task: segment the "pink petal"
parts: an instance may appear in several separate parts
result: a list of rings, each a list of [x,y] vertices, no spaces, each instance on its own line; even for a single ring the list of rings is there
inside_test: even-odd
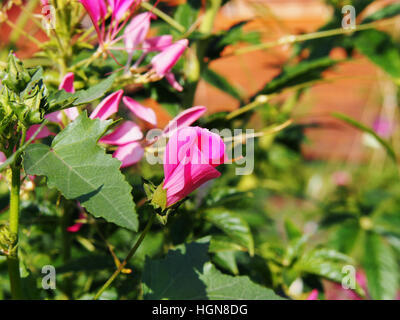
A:
[[[108,0],[108,3],[112,10],[112,14],[114,18],[118,22],[124,17],[125,13],[129,10],[133,3],[134,3],[139,0]]]
[[[111,94],[104,99],[102,101],[91,114],[90,117],[91,119],[98,118],[101,120],[105,120],[113,114],[117,112],[121,98],[123,94],[123,90],[121,89]]]
[[[188,39],[182,39],[167,47],[163,51],[152,58],[151,63],[153,67],[156,72],[160,77],[164,77],[166,73],[168,73],[176,63],[187,47],[188,45]]]
[[[132,165],[140,161],[144,154],[144,150],[140,143],[136,142],[133,142],[122,146],[119,146],[112,156],[116,158],[122,162],[121,168],[127,167]]]
[[[165,76],[165,77],[171,86],[176,90],[180,92],[183,91],[183,87],[177,82],[173,73],[172,72],[168,72]]]
[[[147,53],[148,52],[157,51],[161,51],[172,44],[173,38],[171,35],[161,35],[144,40],[142,47],[143,51]]]
[[[67,228],[67,231],[70,232],[74,233],[79,231],[83,225],[83,223],[82,222],[78,222],[73,225]],[[79,220],[83,220],[86,219],[86,216],[82,211],[79,215]]]
[[[98,23],[100,19],[105,17],[107,13],[107,8],[105,3],[104,0],[79,0],[85,8],[89,15],[94,25],[97,27]]]
[[[73,86],[74,79],[74,75],[71,71],[70,73],[67,73],[61,82],[58,89],[60,90],[64,89],[66,92],[73,93],[75,92],[74,85]],[[53,122],[59,123],[62,124],[62,120],[63,116],[61,112],[62,111],[56,111],[45,116],[45,118]],[[76,119],[79,115],[78,109],[76,107],[73,107],[63,110],[68,118],[72,121]]]
[[[154,111],[150,108],[147,108],[131,98],[124,95],[123,100],[124,104],[135,114],[135,116],[153,125],[154,126],[157,124],[156,115]]]
[[[130,22],[126,28],[124,32],[124,41],[127,52],[133,52],[145,39],[150,28],[150,22],[151,18],[156,17],[150,12],[144,12],[134,17]]]
[[[5,162],[7,158],[6,157],[4,153],[0,151],[0,165]]]
[[[58,89],[60,90],[64,89],[66,92],[73,93],[75,92],[74,85],[74,74],[71,72],[66,74],[60,84]]]
[[[35,138],[35,140],[44,138],[54,134],[45,126],[44,126]],[[27,131],[26,136],[26,140],[29,140],[36,132],[39,129],[40,125],[32,125]]]
[[[131,121],[126,121],[111,133],[100,139],[101,144],[102,143],[113,145],[122,145],[139,140],[143,138],[143,134],[139,126],[135,123]]]
[[[318,291],[317,289],[313,289],[307,298],[307,300],[318,300]]]
[[[180,113],[180,114],[170,121],[163,131],[165,135],[170,136],[177,130],[191,125],[192,124],[202,116],[206,111],[206,107],[202,106],[197,106],[188,109]]]

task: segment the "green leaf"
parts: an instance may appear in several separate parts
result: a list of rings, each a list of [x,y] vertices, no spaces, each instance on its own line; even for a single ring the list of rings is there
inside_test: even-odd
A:
[[[228,80],[224,77],[209,68],[205,68],[202,74],[202,78],[208,83],[217,88],[228,94],[238,100],[241,100],[241,94],[238,89],[228,82]]]
[[[228,210],[223,208],[216,208],[205,211],[204,218],[211,223],[221,230],[234,241],[248,249],[250,255],[252,256],[254,253],[254,242],[252,234],[250,229],[246,221],[239,216]]]
[[[286,234],[290,242],[291,241],[298,239],[302,237],[302,233],[301,232],[293,222],[288,219],[286,219],[284,223]]]
[[[360,32],[355,39],[355,45],[357,49],[374,63],[394,78],[397,83],[400,83],[400,52],[399,47],[387,33],[377,30],[365,30],[367,31]]]
[[[398,286],[399,276],[399,267],[391,247],[386,244],[380,236],[374,233],[368,233],[365,239],[363,265],[366,273],[369,293],[373,299],[381,300],[394,299],[396,295],[399,285]]]
[[[93,86],[86,90],[81,90],[74,93],[69,93],[64,90],[60,90],[50,95],[49,99],[49,108],[47,112],[48,113],[68,108],[72,106],[78,106],[87,104],[100,98],[110,89],[116,76],[115,74],[110,76],[106,79]]]
[[[188,0],[186,3],[179,5],[175,13],[174,18],[174,19],[182,25],[187,29],[196,21],[201,7],[201,2],[200,2],[196,0]]]
[[[178,299],[191,300],[195,299],[204,300],[208,299],[231,300],[257,300],[261,299],[268,300],[283,300],[271,290],[263,287],[250,281],[248,277],[243,276],[235,277],[223,274],[219,271],[209,262],[208,251],[208,239],[204,239],[199,241],[190,243],[180,247],[175,250],[170,250],[165,258],[160,260],[146,260],[142,279],[144,288],[144,298],[156,300],[163,299],[175,300]]]
[[[97,145],[98,139],[105,133],[112,121],[90,120],[84,112],[55,137],[50,147],[39,143],[29,145],[24,154],[24,167],[27,174],[34,175],[43,175],[47,177],[49,187],[55,187],[68,199],[76,199],[92,214],[97,217],[101,217],[120,226],[136,231],[138,226],[137,216],[135,210],[134,202],[132,201],[131,188],[120,171],[120,161],[105,153],[104,149]]]
[[[76,94],[77,96],[77,100],[73,101],[75,106],[87,104],[102,97],[111,87],[116,77],[116,74],[113,74],[106,79],[93,86],[86,90],[82,90],[77,92]]]
[[[368,16],[364,19],[362,23],[370,23],[378,20],[390,18],[400,14],[400,3],[395,3],[397,4],[392,4],[387,6]]]
[[[315,60],[309,61],[303,61],[293,66],[288,66],[283,69],[281,73],[269,82],[267,84],[263,89],[253,96],[253,98],[258,95],[263,94],[270,94],[279,92],[287,88],[304,84],[317,80],[322,79],[322,72],[332,67],[339,62],[326,57]]]
[[[348,124],[367,133],[371,135],[384,147],[391,158],[396,162],[396,155],[393,150],[389,143],[384,140],[378,135],[375,132],[375,131],[361,123],[351,118],[344,114],[335,112],[336,113],[332,113],[332,116],[347,123]]]
[[[214,263],[218,266],[226,270],[234,275],[240,274],[239,273],[235,255],[235,251],[221,251],[223,252],[218,252],[214,255],[213,260]]]

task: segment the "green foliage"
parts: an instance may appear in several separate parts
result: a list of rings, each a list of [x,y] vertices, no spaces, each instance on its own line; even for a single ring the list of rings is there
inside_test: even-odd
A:
[[[167,299],[171,300],[182,299],[189,300],[196,299],[203,300],[207,299],[228,300],[239,300],[243,299],[250,300],[262,299],[269,300],[281,300],[282,298],[274,294],[272,290],[262,287],[253,283],[246,277],[234,277],[223,274],[219,271],[209,262],[208,253],[209,242],[205,239],[200,241],[190,243],[168,253],[165,259],[159,260],[146,261],[143,277],[145,299]]]
[[[90,120],[84,112],[81,116],[63,130],[53,141],[51,147],[43,144],[34,144],[29,146],[24,153],[24,168],[27,174],[36,175],[45,175],[48,179],[49,188],[56,188],[68,199],[76,199],[91,213],[97,217],[101,217],[120,226],[136,231],[138,227],[138,223],[134,205],[131,194],[131,188],[119,170],[120,162],[105,153],[103,149],[96,144],[97,140],[105,133],[110,125],[111,121]]]

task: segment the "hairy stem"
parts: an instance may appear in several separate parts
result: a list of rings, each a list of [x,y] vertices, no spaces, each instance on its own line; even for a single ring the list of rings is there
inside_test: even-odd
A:
[[[111,284],[115,279],[121,272],[140,246],[146,235],[150,229],[153,223],[154,219],[156,215],[154,211],[145,228],[132,248],[129,252],[126,258],[122,261],[117,269],[107,281],[100,289],[96,294],[93,300],[97,300],[102,294]]]
[[[14,242],[7,258],[10,284],[12,298],[16,300],[23,299],[21,284],[21,280],[19,267],[18,250],[18,236],[19,222],[20,200],[20,165],[11,165],[12,178],[10,200],[9,223],[9,227],[11,235],[15,238]]]

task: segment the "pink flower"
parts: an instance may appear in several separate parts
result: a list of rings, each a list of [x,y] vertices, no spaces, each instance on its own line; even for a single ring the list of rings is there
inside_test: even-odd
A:
[[[84,223],[82,222],[76,222],[75,224],[67,228],[67,231],[73,233],[75,233],[79,231],[80,230]],[[79,220],[86,220],[86,215],[82,210],[79,215]],[[78,206],[80,207],[79,203]]]
[[[118,111],[119,104],[121,100],[123,94],[123,90],[121,89],[111,94],[104,99],[102,101],[95,109],[91,114],[90,117],[92,119],[99,118],[100,120],[104,120],[106,119]]]
[[[4,163],[6,160],[7,159],[4,153],[0,151],[0,165]]]
[[[67,117],[72,121],[76,119],[79,115],[79,111],[76,107],[72,107],[61,111],[57,111],[52,113],[45,116],[45,118],[53,122],[59,123],[59,124],[63,125],[63,111]],[[67,73],[60,84],[58,89],[60,90],[64,89],[66,92],[73,93],[75,92],[74,85],[73,86],[74,78],[74,74],[72,73]]]
[[[144,147],[138,142],[141,138],[139,133],[137,132],[137,128],[131,124],[122,128],[122,126],[117,129],[122,131],[117,134],[111,134],[100,140],[102,142],[119,146],[112,156],[116,158],[122,162],[121,168],[130,166],[140,161],[144,154]],[[164,129],[163,134],[167,137],[180,128],[183,128],[189,126],[202,116],[206,112],[206,107],[198,106],[186,110],[170,121],[169,125]],[[128,97],[123,97],[124,104],[139,118],[153,125],[157,124],[156,116],[153,110],[143,106],[134,100]],[[131,140],[122,146],[122,141],[124,142],[128,140]],[[153,143],[157,140],[149,141],[149,145]]]
[[[157,75],[161,78],[165,76],[172,68],[176,63],[185,50],[188,46],[188,39],[183,39],[174,43],[167,47],[161,52],[154,57],[151,61],[152,66]]]
[[[225,154],[225,145],[222,139],[218,135],[211,132],[209,130],[198,127],[187,127],[178,130],[173,134],[167,144],[164,156],[164,170],[165,180],[163,186],[167,191],[167,207],[171,206],[186,196],[206,182],[220,176],[220,172],[214,168],[224,162]]]
[[[142,47],[142,50],[146,53],[156,51],[162,51],[167,47],[171,45],[173,41],[173,39],[171,35],[160,35],[162,36],[158,36],[144,40]]]
[[[318,291],[317,289],[313,289],[307,298],[307,300],[318,300]]]
[[[127,52],[130,53],[139,47],[139,45],[143,43],[145,39],[150,28],[150,23],[151,19],[155,17],[151,12],[144,12],[134,17],[130,22],[125,29],[124,34],[124,41]]]

